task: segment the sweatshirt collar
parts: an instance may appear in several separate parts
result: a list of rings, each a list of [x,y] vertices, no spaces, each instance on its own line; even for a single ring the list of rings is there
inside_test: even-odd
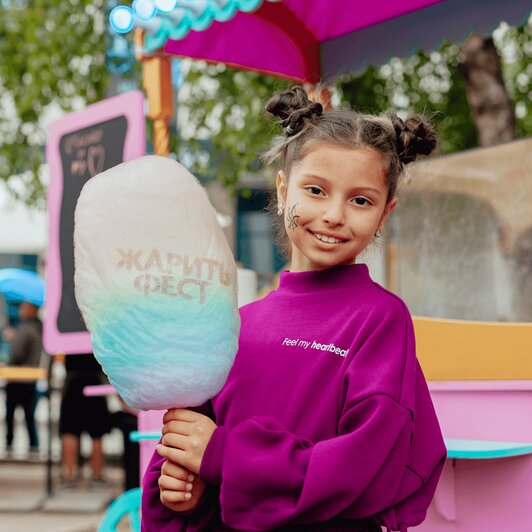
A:
[[[372,281],[369,275],[369,271],[366,264],[361,263],[351,265],[337,266],[320,270],[314,270],[298,272],[292,272],[285,270],[281,271],[280,275],[279,290],[284,292],[301,293],[320,291],[327,291],[333,289],[364,283],[371,283]]]

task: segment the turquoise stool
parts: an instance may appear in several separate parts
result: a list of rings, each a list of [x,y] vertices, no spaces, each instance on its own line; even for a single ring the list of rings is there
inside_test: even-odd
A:
[[[128,515],[132,532],[140,532],[141,527],[140,520],[141,496],[141,488],[133,488],[122,494],[112,502],[99,525],[98,532],[116,532],[118,524],[124,516]]]

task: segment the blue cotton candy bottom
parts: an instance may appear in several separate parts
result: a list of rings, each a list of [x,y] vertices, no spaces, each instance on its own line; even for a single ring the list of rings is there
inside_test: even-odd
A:
[[[201,304],[198,300],[170,298],[155,294],[149,296],[137,295],[100,299],[98,305],[90,314],[98,318],[91,321],[91,337],[95,355],[115,389],[130,407],[144,410],[194,406],[202,404],[219,392],[226,380],[237,350],[239,325],[238,313],[226,289],[213,285],[209,287],[209,304]]]

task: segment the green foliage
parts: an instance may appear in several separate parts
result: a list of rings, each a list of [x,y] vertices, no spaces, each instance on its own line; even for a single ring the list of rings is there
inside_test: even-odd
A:
[[[385,65],[379,68],[370,67],[360,74],[343,79],[338,85],[341,90],[343,101],[362,112],[377,113],[392,109],[405,119],[408,113],[424,113],[434,121],[441,137],[440,153],[448,153],[471,148],[478,146],[478,139],[476,129],[466,95],[465,83],[458,71],[459,49],[456,45],[444,44],[439,50],[428,54],[422,51],[406,59],[393,58]]]
[[[82,108],[88,104],[102,99],[109,76],[105,64],[104,32],[105,28],[103,0],[33,0],[29,2],[4,2],[0,4],[0,87],[2,97],[0,101],[0,179],[5,180],[15,195],[28,203],[44,205],[45,190],[40,178],[40,170],[44,160],[44,146],[46,139],[47,117]],[[8,181],[11,176],[16,176],[23,184],[15,187]]]
[[[271,121],[267,121],[263,109],[264,103],[274,92],[282,90],[290,86],[290,82],[252,72],[245,72],[228,69],[221,65],[206,65],[202,63],[194,63],[186,76],[187,92],[186,98],[180,98],[179,128],[181,136],[182,149],[189,151],[193,161],[192,170],[206,180],[219,179],[225,187],[234,193],[237,189],[239,176],[243,173],[256,171],[259,167],[258,155],[265,149],[272,136],[278,131]]]
[[[435,122],[441,138],[440,153],[448,153],[478,147],[478,135],[466,95],[465,81],[458,71],[460,59],[460,48],[457,44],[444,43],[439,50],[428,53],[421,51],[406,59],[394,58],[380,68],[370,67],[360,74],[342,79],[337,86],[342,90],[343,101],[363,112],[382,112],[389,109],[395,111],[404,118],[409,113],[426,113]],[[532,24],[530,21],[521,27],[512,27],[502,23],[493,35],[501,57],[504,82],[515,109],[517,138],[532,135],[532,119],[530,115],[532,65],[530,59],[532,52]]]
[[[518,138],[532,135],[532,86],[531,82],[532,74],[532,16],[527,23],[520,27],[514,27],[503,24],[495,34],[495,42],[501,52],[502,58],[503,77],[510,97],[514,103],[516,114],[516,128]]]

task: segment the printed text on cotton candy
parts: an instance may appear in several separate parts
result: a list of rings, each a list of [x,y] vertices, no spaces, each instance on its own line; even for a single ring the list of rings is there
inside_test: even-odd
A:
[[[142,293],[146,296],[156,293],[175,298],[192,299],[197,299],[201,305],[208,299],[208,287],[217,282],[229,286],[233,283],[228,267],[221,261],[205,257],[192,257],[171,252],[161,252],[157,249],[152,249],[147,257],[143,250],[120,249],[116,249],[119,257],[116,268],[139,272],[144,272],[134,277],[133,284],[135,290]]]

